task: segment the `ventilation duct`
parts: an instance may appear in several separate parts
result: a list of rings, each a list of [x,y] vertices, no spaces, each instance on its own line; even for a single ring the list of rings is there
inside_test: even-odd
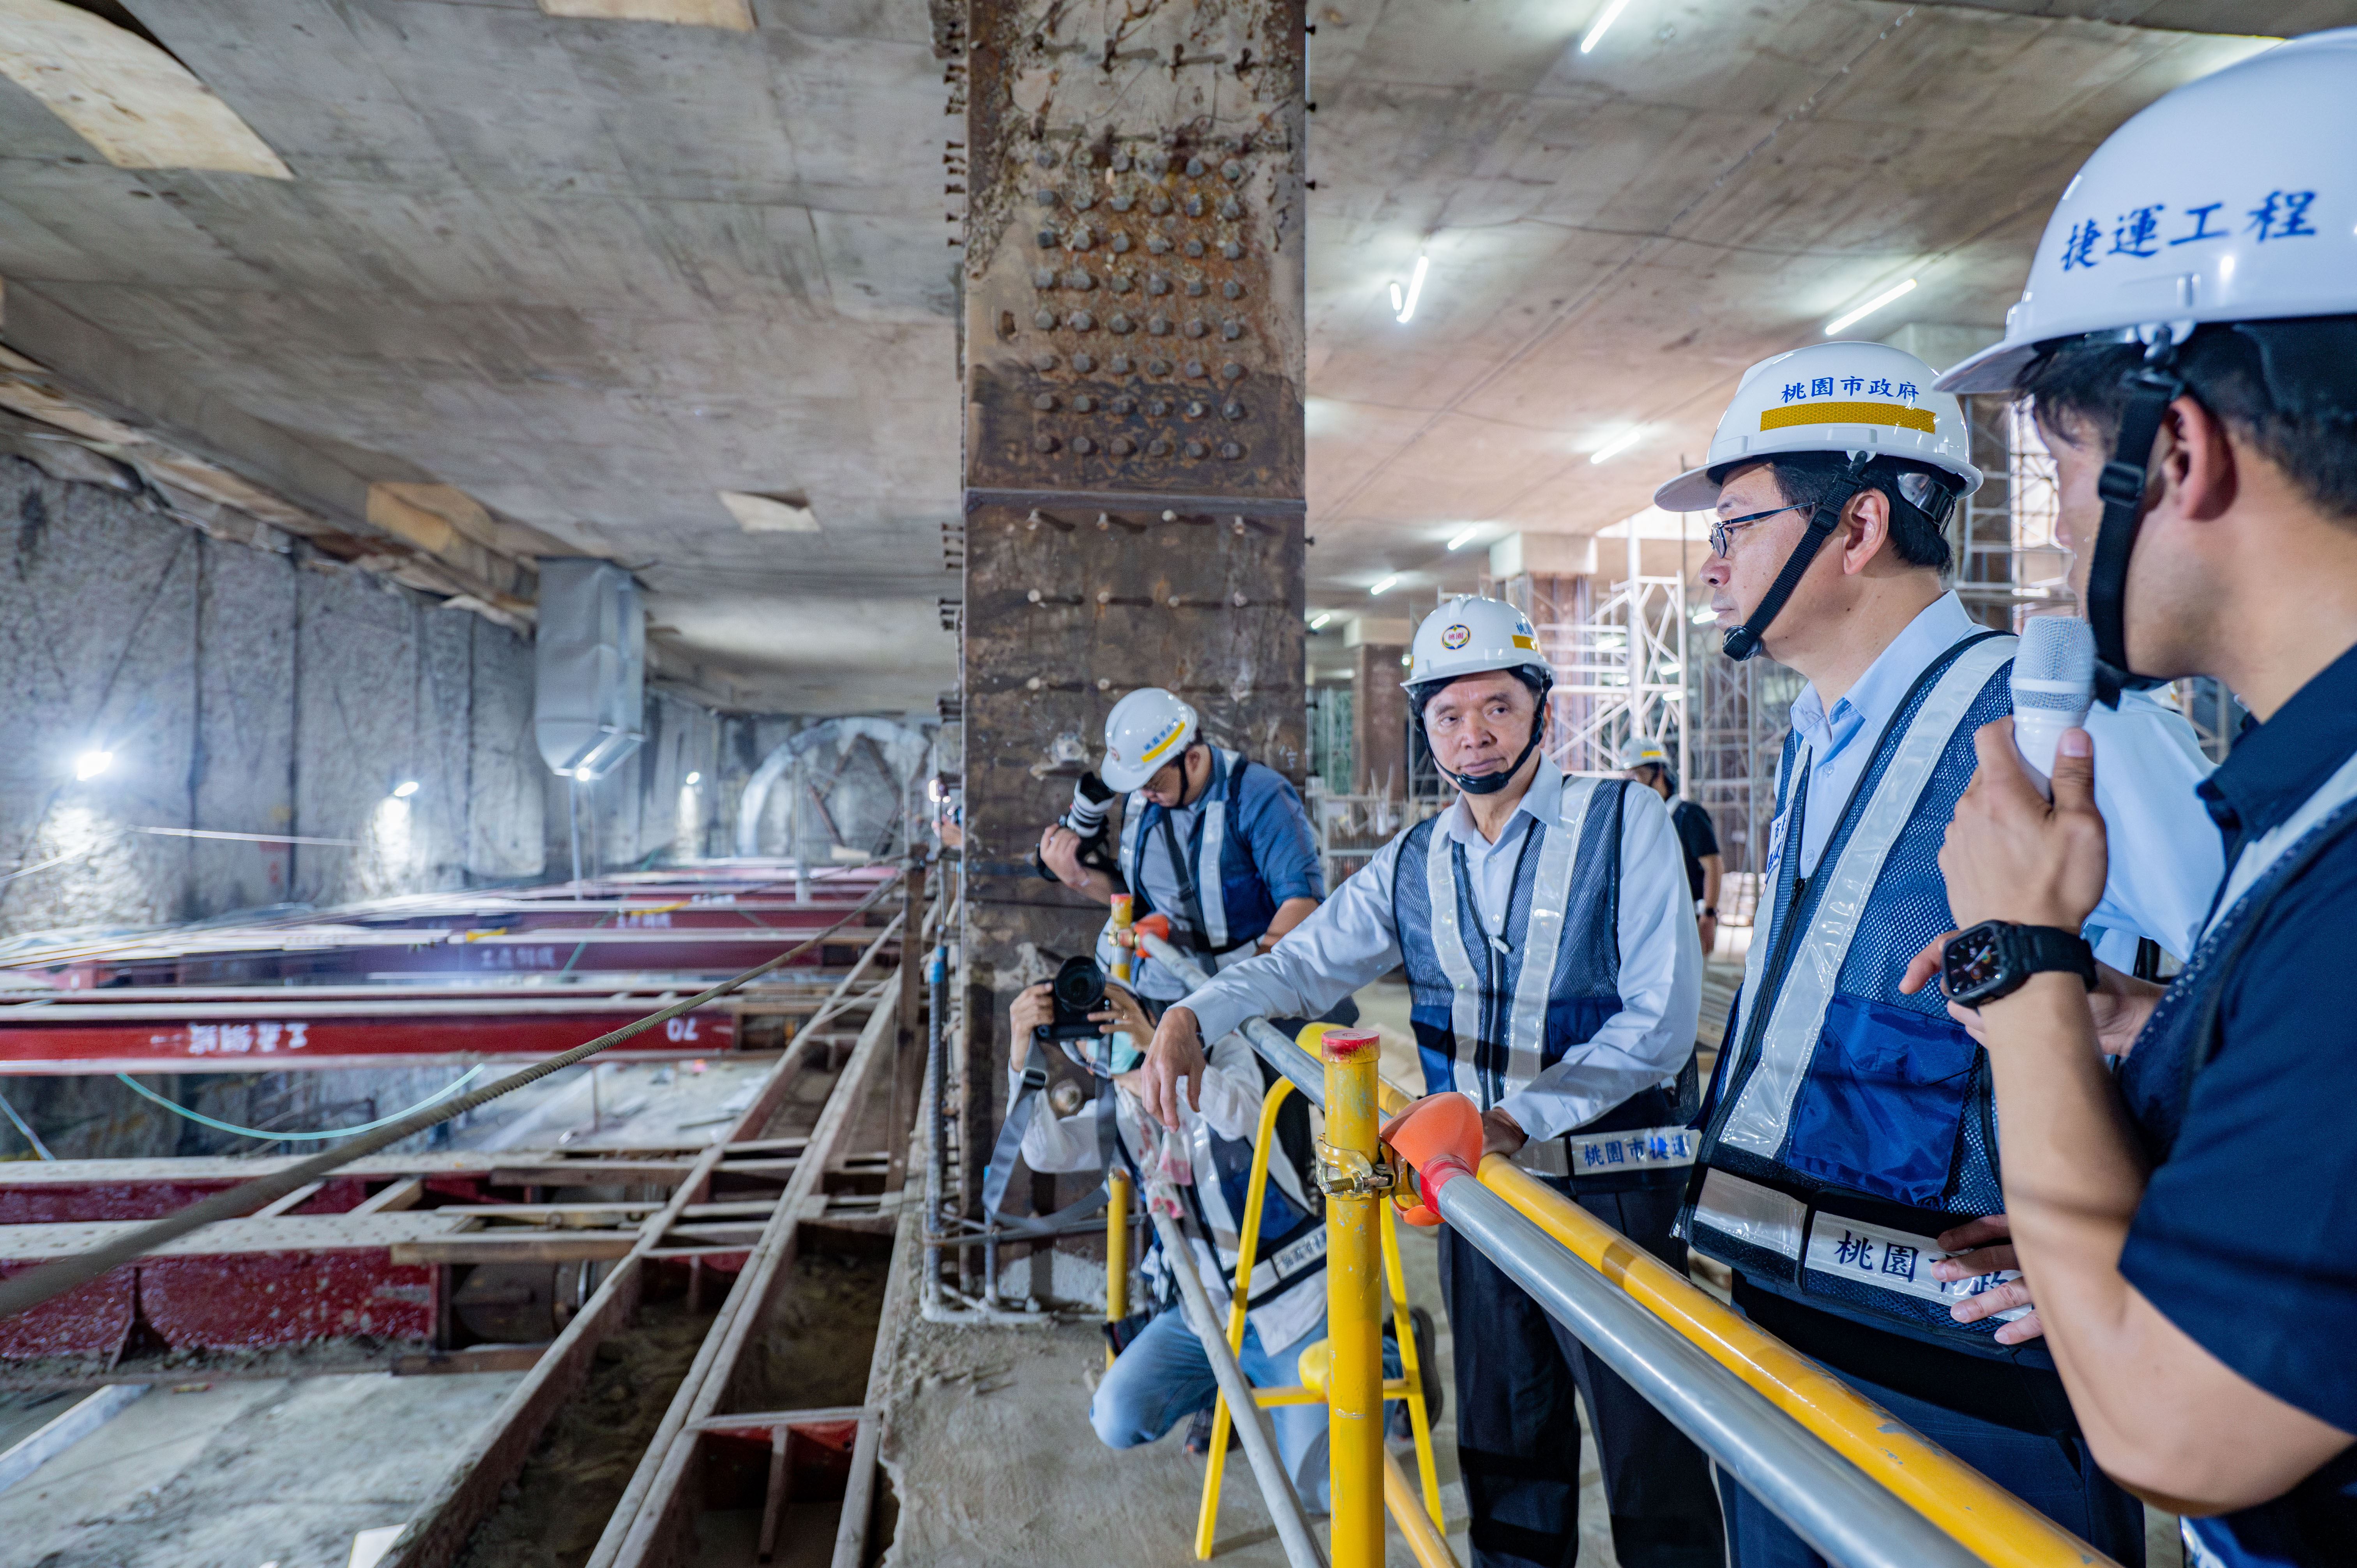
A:
[[[534,734],[542,754],[554,772],[586,781],[602,778],[641,744],[643,735],[644,615],[638,586],[629,572],[608,561],[569,557],[540,559],[535,659]]]

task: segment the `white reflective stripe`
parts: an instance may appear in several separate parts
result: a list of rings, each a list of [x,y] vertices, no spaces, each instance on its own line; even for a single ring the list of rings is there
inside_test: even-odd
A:
[[[1827,1006],[1872,891],[1890,850],[1914,811],[1953,735],[1995,672],[2012,656],[2016,639],[1999,636],[1974,645],[1954,659],[1921,707],[1848,837],[1837,864],[1816,872],[1822,888],[1812,926],[1803,937],[1772,1001],[1759,1059],[1721,1130],[1721,1142],[1766,1158],[1775,1158],[1786,1138],[1793,1100],[1818,1043]]]
[[[1738,1043],[1749,1030],[1752,1005],[1757,994],[1768,955],[1775,941],[1774,917],[1781,843],[1795,800],[1799,800],[1802,782],[1805,780],[1809,749],[1805,742],[1794,754],[1794,783],[1784,810],[1771,822],[1771,845],[1760,887],[1756,897],[1752,938],[1747,944],[1743,978],[1735,1010]]]
[[[1543,829],[1529,913],[1518,943],[1523,952],[1508,1028],[1509,1061],[1505,1093],[1517,1093],[1537,1076],[1543,1066],[1546,1015],[1566,913],[1569,888],[1585,820],[1595,795],[1598,779],[1565,778],[1556,822]]]
[[[2217,903],[2210,926],[2213,928],[2267,871],[2322,820],[2357,796],[2357,756],[2351,757],[2291,816],[2244,848]]]
[[[1819,1211],[1811,1221],[1805,1267],[1810,1271],[1897,1293],[1951,1305],[2021,1277],[2018,1270],[2005,1270],[1943,1283],[1932,1274],[1932,1263],[1956,1255],[1940,1249],[1935,1240]],[[2026,1316],[2032,1308],[2019,1307],[1992,1315],[2002,1322]]]
[[[1622,1169],[1659,1169],[1691,1165],[1698,1150],[1701,1134],[1688,1126],[1677,1125],[1584,1135],[1575,1133],[1560,1140],[1567,1153],[1572,1176],[1608,1175]]]
[[[1225,908],[1222,863],[1226,825],[1224,792],[1211,793],[1217,781],[1207,787],[1207,798],[1204,801],[1197,875],[1198,896],[1205,925],[1204,940],[1214,952],[1229,946],[1229,928]]]
[[[1456,1041],[1451,1072],[1458,1090],[1473,1097],[1486,1111],[1491,1103],[1484,1092],[1474,1060],[1479,1045],[1480,1004],[1479,986],[1460,927],[1452,843],[1440,820],[1435,818],[1428,839],[1426,872],[1431,913],[1431,940],[1442,968],[1452,987],[1452,1027]]]
[[[1327,1247],[1326,1228],[1321,1224],[1313,1227],[1310,1231],[1273,1256],[1257,1259],[1250,1280],[1250,1294],[1254,1296],[1262,1294],[1284,1278],[1295,1274],[1322,1260]]]
[[[1798,1261],[1802,1254],[1806,1209],[1802,1202],[1776,1190],[1712,1168],[1706,1173],[1703,1190],[1694,1210],[1694,1220],[1739,1242]]]
[[[1232,1211],[1220,1176],[1218,1160],[1212,1143],[1213,1132],[1203,1116],[1191,1112],[1184,1119],[1197,1197],[1224,1262],[1232,1262],[1239,1251],[1241,1240],[1241,1219]]]

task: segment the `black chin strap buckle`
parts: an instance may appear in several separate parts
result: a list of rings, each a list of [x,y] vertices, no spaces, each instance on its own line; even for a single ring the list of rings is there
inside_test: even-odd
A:
[[[2104,509],[2090,563],[2083,607],[2096,643],[2096,698],[2106,706],[2116,708],[2122,692],[2158,686],[2160,679],[2138,674],[2131,668],[2126,644],[2125,592],[2130,561],[2144,515],[2151,456],[2169,405],[2187,390],[2183,380],[2175,371],[2175,349],[2165,334],[2141,365],[2125,379],[2130,396],[2122,411],[2113,454],[2099,474],[2096,489]]]

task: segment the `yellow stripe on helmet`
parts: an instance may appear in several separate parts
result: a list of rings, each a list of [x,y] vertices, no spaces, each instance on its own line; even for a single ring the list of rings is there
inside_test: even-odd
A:
[[[1186,725],[1181,721],[1161,740],[1143,752],[1140,758],[1141,763],[1153,763],[1167,752],[1185,732]]]
[[[1537,646],[1534,638],[1517,633],[1512,635],[1512,640],[1514,646],[1526,650],[1536,651]]]
[[[1849,402],[1816,404],[1800,403],[1770,409],[1761,413],[1760,427],[1763,432],[1800,425],[1842,424],[1887,425],[1931,434],[1935,431],[1935,416],[1930,409],[1879,402]]]

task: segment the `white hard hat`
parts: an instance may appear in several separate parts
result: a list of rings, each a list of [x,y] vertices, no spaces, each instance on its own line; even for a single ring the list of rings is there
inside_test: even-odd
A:
[[[1200,733],[1198,712],[1173,693],[1162,688],[1149,687],[1133,691],[1119,701],[1108,715],[1104,730],[1105,752],[1101,775],[1107,786],[1124,793],[1142,788],[1156,773],[1183,754]]]
[[[1525,667],[1551,683],[1554,674],[1539,650],[1534,629],[1528,617],[1510,604],[1491,598],[1463,595],[1442,605],[1420,623],[1413,639],[1410,671],[1403,685],[1412,689],[1429,682],[1443,682],[1472,674]]]
[[[2357,27],[2299,38],[2170,91],[2115,131],[2078,171],[2049,220],[2020,300],[2008,310],[2004,339],[1945,372],[1936,384],[1949,392],[2009,392],[2041,344],[2096,332],[2152,341],[2164,323],[2180,343],[2195,325],[2357,313]]]
[[[1671,766],[1670,756],[1659,741],[1639,737],[1630,741],[1622,748],[1620,760],[1623,770],[1632,770],[1640,766],[1652,765],[1666,768]]]
[[[1658,488],[1654,504],[1672,512],[1706,510],[1716,506],[1720,485],[1713,472],[1735,464],[1788,455],[1867,452],[1933,468],[1953,477],[1964,496],[1980,487],[1982,472],[1969,461],[1969,434],[1956,397],[1933,390],[1933,368],[1902,349],[1870,342],[1838,341],[1812,345],[1762,360],[1747,371],[1712,440],[1706,461]]]

